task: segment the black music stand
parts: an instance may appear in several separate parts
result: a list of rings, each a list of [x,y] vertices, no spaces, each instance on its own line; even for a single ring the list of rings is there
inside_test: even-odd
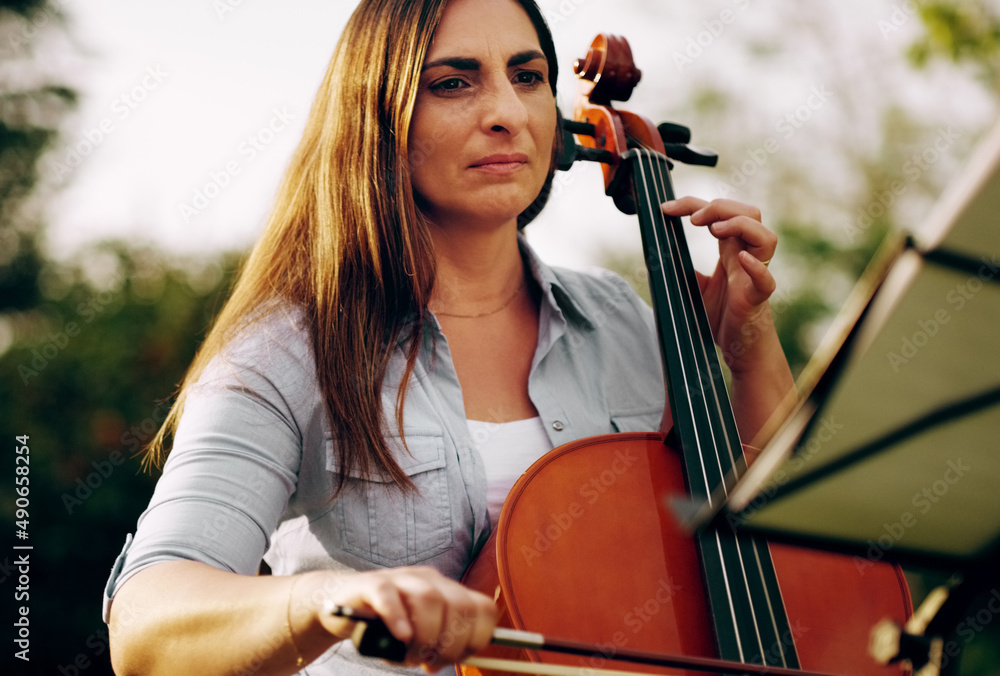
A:
[[[758,460],[710,504],[689,505],[683,510],[692,525],[720,524],[762,532],[772,538],[852,553],[862,569],[867,561],[886,560],[963,571],[964,583],[940,609],[926,608],[919,636],[902,638],[918,642],[932,631],[948,635],[976,591],[1000,582],[1000,124],[989,135],[965,173],[949,189],[920,231],[892,237],[859,283],[823,345],[800,379],[801,404],[773,433]]]

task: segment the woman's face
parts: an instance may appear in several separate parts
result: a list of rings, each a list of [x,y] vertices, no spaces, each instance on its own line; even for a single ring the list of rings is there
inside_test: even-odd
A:
[[[491,227],[512,222],[536,198],[545,180],[550,166],[556,123],[556,106],[548,78],[548,66],[529,16],[514,0],[450,0],[433,40],[423,68],[409,138],[412,184],[426,215],[437,227]]]

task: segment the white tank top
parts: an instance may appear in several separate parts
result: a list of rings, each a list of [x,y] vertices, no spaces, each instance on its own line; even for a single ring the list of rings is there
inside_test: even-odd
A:
[[[504,423],[494,423],[471,420],[467,421],[474,443],[479,451],[485,465],[487,486],[487,505],[492,527],[496,528],[503,503],[515,482],[531,464],[553,448],[549,440],[540,417]]]

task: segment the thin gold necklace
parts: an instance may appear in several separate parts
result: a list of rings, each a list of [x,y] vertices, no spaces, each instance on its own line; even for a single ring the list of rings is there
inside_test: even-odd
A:
[[[523,275],[522,275],[520,283],[516,289],[504,303],[498,308],[484,312],[473,314],[460,314],[447,312],[433,311],[436,316],[445,316],[455,318],[472,319],[490,316],[498,313],[507,308],[515,299],[524,287],[525,283]]]

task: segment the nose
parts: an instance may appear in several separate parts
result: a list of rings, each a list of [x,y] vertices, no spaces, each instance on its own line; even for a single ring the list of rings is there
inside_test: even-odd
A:
[[[524,129],[528,120],[528,111],[515,85],[505,78],[491,88],[493,96],[483,97],[482,126],[485,131],[504,132],[514,136]]]

